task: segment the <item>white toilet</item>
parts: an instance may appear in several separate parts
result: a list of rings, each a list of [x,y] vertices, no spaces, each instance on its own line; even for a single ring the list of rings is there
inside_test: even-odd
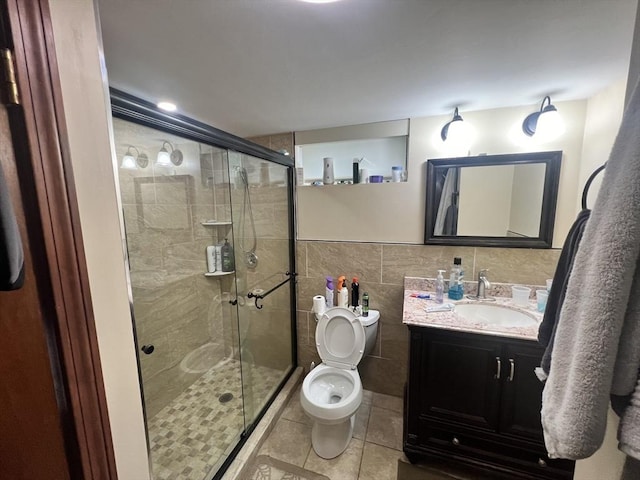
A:
[[[368,317],[358,317],[348,308],[336,307],[326,310],[319,318],[315,335],[317,350],[323,363],[310,371],[303,381],[301,392],[301,405],[306,414],[313,419],[312,438],[312,446],[318,456],[328,459],[338,456],[346,449],[352,437],[356,411],[362,402],[362,386],[357,369],[360,360],[373,349],[376,339],[380,311],[370,310]]]

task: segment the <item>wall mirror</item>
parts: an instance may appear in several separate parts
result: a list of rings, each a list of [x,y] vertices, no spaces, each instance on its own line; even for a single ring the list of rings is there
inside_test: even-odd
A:
[[[543,152],[435,159],[427,160],[427,180],[425,232],[424,244],[550,248],[552,244],[562,151]]]

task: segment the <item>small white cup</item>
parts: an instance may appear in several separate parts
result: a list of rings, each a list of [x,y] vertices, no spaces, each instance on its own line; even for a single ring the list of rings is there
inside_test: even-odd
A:
[[[528,305],[529,299],[531,292],[531,288],[519,285],[513,285],[512,288],[512,297],[513,303],[517,305],[524,306]]]
[[[552,285],[553,279],[546,279],[546,286],[547,292],[550,292]]]

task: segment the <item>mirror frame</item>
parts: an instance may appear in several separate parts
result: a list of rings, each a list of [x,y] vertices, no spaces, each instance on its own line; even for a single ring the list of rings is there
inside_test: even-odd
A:
[[[553,235],[562,157],[562,151],[541,152],[459,157],[451,158],[429,159],[426,163],[426,193],[425,216],[425,231],[424,244],[433,245],[476,246],[538,248],[552,248]],[[539,234],[539,237],[499,237],[477,236],[434,236],[433,234],[437,212],[436,189],[436,169],[469,166],[493,166],[527,164],[542,163],[546,164]]]

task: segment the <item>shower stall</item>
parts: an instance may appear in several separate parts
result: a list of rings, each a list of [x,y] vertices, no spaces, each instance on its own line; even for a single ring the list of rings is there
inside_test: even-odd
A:
[[[112,89],[113,130],[118,169],[119,196],[123,214],[132,310],[152,475],[154,479],[205,479],[218,478],[295,367],[295,270],[292,159],[183,116],[164,113],[151,104]]]

